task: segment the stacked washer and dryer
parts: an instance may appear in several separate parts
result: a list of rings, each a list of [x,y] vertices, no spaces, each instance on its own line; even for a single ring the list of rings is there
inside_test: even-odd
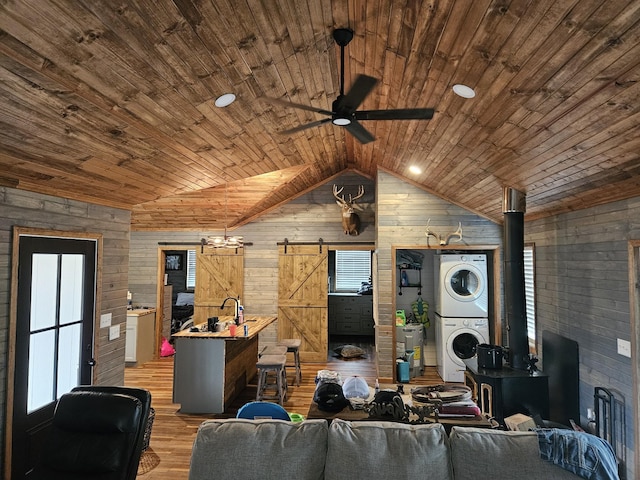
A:
[[[476,352],[476,346],[481,343],[489,343],[487,266],[487,258],[485,254],[442,254],[435,256],[435,319],[437,371],[445,382],[464,382],[464,372],[466,368],[463,360],[473,357]]]

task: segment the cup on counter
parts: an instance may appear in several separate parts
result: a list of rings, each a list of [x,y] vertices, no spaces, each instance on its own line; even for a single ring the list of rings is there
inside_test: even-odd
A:
[[[231,323],[229,326],[229,333],[231,336],[235,336],[237,332],[237,326],[235,323]]]

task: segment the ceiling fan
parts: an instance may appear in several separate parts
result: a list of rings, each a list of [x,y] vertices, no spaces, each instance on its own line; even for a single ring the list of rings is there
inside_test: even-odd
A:
[[[280,132],[285,134],[294,133],[330,122],[335,125],[342,126],[360,142],[365,144],[375,140],[374,136],[359,123],[360,120],[412,120],[416,119],[427,120],[433,117],[434,109],[427,108],[377,110],[356,110],[379,81],[375,78],[361,74],[356,77],[355,81],[348,92],[344,94],[344,59],[345,47],[353,38],[353,31],[349,29],[336,29],[333,33],[333,38],[341,49],[340,90],[340,94],[332,104],[331,111],[274,98],[261,97],[265,101],[322,114],[328,117]]]

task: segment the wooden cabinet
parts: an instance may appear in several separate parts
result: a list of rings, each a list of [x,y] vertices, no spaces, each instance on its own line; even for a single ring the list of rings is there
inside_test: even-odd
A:
[[[344,335],[374,335],[374,327],[372,297],[371,295],[341,294],[331,294],[328,301],[329,331],[330,334]]]
[[[155,309],[141,309],[128,311],[127,315],[125,349],[125,362],[136,363],[143,363],[152,360],[154,356],[155,342]]]

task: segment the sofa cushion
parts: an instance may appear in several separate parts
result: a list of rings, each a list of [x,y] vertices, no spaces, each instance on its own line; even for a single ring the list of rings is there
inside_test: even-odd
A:
[[[329,443],[325,468],[325,479],[330,480],[342,480],[351,478],[388,479],[400,480],[404,479],[431,478],[441,480],[453,479],[451,468],[447,436],[441,424],[413,425],[382,421],[370,421],[350,422],[335,419],[329,429]]]
[[[529,480],[575,480],[579,477],[551,463],[541,459],[539,453],[538,439],[535,432],[504,431],[467,427],[453,427],[450,435],[451,455],[455,480],[511,480],[517,478]]]
[[[228,479],[264,480],[299,479],[322,479],[324,475],[324,468],[327,445],[328,426],[326,420],[309,420],[299,423],[277,420],[220,419],[204,421],[199,427],[193,448],[189,476],[189,480]]]

